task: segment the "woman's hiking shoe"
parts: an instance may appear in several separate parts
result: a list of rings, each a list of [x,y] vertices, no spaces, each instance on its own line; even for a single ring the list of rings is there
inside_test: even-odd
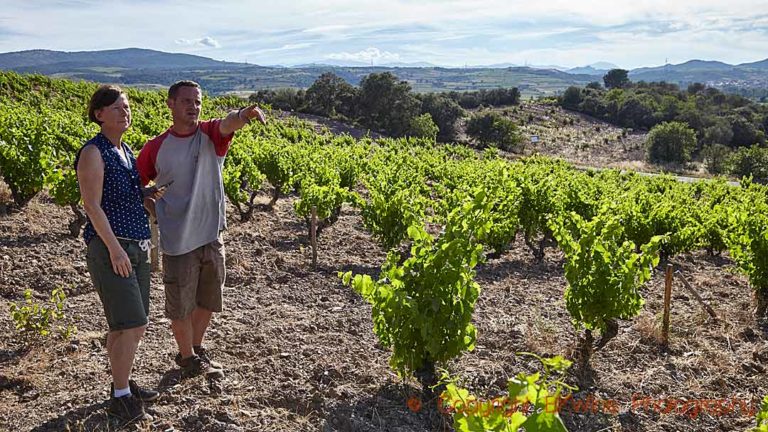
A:
[[[107,410],[108,414],[121,420],[126,422],[130,422],[142,420],[147,420],[151,421],[152,417],[144,411],[143,402],[131,394],[117,398],[113,396],[110,399],[110,404]]]
[[[142,388],[133,380],[129,380],[129,387],[132,394],[134,396],[138,399],[143,402],[151,402],[159,398],[159,392],[147,389]],[[110,389],[110,396],[113,397],[114,393],[114,383],[112,383]]]
[[[197,355],[194,355],[188,358],[182,359],[180,354],[177,354],[175,361],[178,366],[182,369],[182,377],[189,378],[204,374],[207,378],[223,378],[224,374],[222,369],[213,367],[209,361]]]

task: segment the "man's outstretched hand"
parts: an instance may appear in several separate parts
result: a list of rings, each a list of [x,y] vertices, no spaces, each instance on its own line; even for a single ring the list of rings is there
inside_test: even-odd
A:
[[[238,115],[242,121],[249,123],[254,119],[258,120],[261,124],[266,124],[266,117],[263,111],[255,104],[250,106],[243,108],[238,112]]]

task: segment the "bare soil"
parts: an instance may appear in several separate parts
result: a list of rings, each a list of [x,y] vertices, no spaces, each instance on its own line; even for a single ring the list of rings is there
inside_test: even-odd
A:
[[[207,336],[206,346],[226,368],[226,378],[211,382],[202,377],[182,381],[173,360],[176,351],[168,320],[163,317],[164,294],[160,274],[152,275],[151,322],[135,362],[134,377],[140,384],[162,390],[161,398],[147,407],[155,421],[136,425],[119,425],[105,415],[110,379],[105,347],[106,321],[85,267],[83,241],[67,236],[68,209],[57,207],[43,194],[24,209],[0,218],[0,380],[0,430],[39,431],[450,431],[451,420],[438,413],[436,400],[424,400],[419,412],[411,412],[405,402],[412,397],[422,398],[417,381],[401,381],[388,367],[388,350],[381,347],[372,331],[371,309],[355,292],[339,283],[338,270],[376,275],[385,255],[364,229],[358,211],[345,207],[337,223],[326,229],[320,238],[318,269],[312,269],[307,229],[292,210],[292,197],[279,200],[275,211],[255,213],[251,221],[243,223],[231,212],[226,236],[228,276],[224,312],[216,315]],[[647,301],[640,318],[621,324],[618,336],[594,356],[589,374],[572,368],[569,383],[587,382],[575,397],[597,403],[594,409],[572,408],[562,414],[571,431],[737,431],[754,424],[753,417],[738,409],[725,413],[702,405],[705,400],[753,403],[767,393],[768,331],[756,325],[751,315],[752,296],[745,278],[732,272],[730,260],[697,253],[676,259],[682,272],[722,319],[714,322],[679,282],[674,283],[670,349],[661,349],[659,338],[664,280],[660,270],[642,291]],[[536,372],[536,362],[515,353],[523,351],[574,358],[578,339],[564,306],[563,254],[550,248],[543,262],[536,263],[522,241],[517,241],[509,252],[478,267],[477,279],[483,289],[473,317],[479,333],[476,349],[445,366],[474,394],[489,398],[505,393],[507,379],[523,371]],[[65,323],[75,324],[79,331],[69,342],[55,337],[40,341],[22,341],[7,310],[11,301],[21,302],[25,288],[31,288],[42,303],[57,286],[68,291]],[[671,405],[657,405],[669,401],[689,401],[686,407]]]

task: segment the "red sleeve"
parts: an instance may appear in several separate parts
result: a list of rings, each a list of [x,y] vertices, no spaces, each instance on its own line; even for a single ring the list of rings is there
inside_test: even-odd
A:
[[[168,135],[168,131],[147,142],[141,150],[137,159],[137,168],[143,185],[145,186],[157,176],[155,165],[158,152],[162,143]]]
[[[200,126],[203,132],[211,139],[214,144],[216,155],[223,158],[227,153],[232,140],[234,136],[234,132],[226,136],[222,136],[219,127],[222,119],[215,119],[202,122]]]

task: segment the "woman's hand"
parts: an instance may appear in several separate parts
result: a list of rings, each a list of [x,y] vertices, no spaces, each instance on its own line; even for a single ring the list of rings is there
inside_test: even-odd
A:
[[[114,272],[119,275],[126,278],[130,275],[132,270],[132,266],[129,258],[127,254],[123,248],[119,246],[113,250],[109,250],[110,255],[110,259],[112,266]]]

